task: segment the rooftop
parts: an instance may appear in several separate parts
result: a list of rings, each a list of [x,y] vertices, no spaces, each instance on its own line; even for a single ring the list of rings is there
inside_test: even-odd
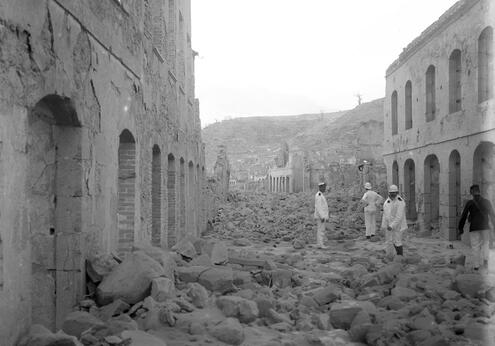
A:
[[[432,38],[466,13],[477,3],[482,0],[460,0],[450,8],[436,21],[427,28],[403,50],[398,59],[393,62],[387,69],[386,74],[388,76],[396,70],[416,52],[428,42]]]

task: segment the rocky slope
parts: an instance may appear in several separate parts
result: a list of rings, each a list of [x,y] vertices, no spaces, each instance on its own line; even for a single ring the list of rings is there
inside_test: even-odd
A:
[[[249,174],[258,175],[264,175],[268,167],[272,165],[282,142],[287,142],[291,150],[297,149],[308,152],[311,162],[348,160],[353,157],[380,160],[383,135],[383,98],[361,105],[351,110],[332,113],[312,114],[278,117],[251,117],[228,120],[213,124],[204,128],[202,134],[206,147],[206,166],[211,172],[216,156],[216,152],[219,145],[226,145],[234,176],[243,170],[247,170]]]

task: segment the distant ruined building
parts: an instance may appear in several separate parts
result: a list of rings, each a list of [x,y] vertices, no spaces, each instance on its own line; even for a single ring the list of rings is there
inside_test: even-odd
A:
[[[308,175],[305,162],[305,157],[304,153],[297,150],[290,152],[287,142],[283,142],[276,158],[275,159],[275,165],[268,170],[266,186],[267,190],[271,192],[283,192],[288,193],[304,191],[304,182]]]
[[[3,0],[0,6],[0,79],[2,84],[0,102],[0,296],[0,345],[12,346],[32,323],[41,324],[53,330],[58,329],[65,317],[85,295],[85,260],[99,253],[115,253],[124,258],[135,244],[150,244],[167,248],[188,235],[197,235],[206,225],[203,193],[204,169],[204,148],[200,133],[199,104],[194,91],[194,52],[191,47],[190,0],[104,0],[95,1],[43,0],[31,1]]]
[[[219,148],[219,150],[214,168],[214,177],[216,182],[217,190],[216,192],[225,198],[229,190],[230,182],[230,164],[227,156],[227,152],[226,147],[222,145]]]
[[[494,49],[495,3],[490,0],[463,0],[458,2],[405,48],[399,57],[386,71],[386,97],[384,115],[385,133],[384,154],[389,184],[396,184],[406,199],[408,219],[426,229],[437,231],[446,239],[455,239],[457,226],[464,203],[469,197],[469,187],[475,183],[480,185],[484,196],[495,202],[495,146]]]

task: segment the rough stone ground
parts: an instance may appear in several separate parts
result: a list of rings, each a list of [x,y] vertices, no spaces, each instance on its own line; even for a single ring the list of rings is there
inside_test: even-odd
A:
[[[156,345],[254,345],[258,346],[297,345],[495,345],[495,282],[489,272],[476,273],[461,264],[468,250],[464,244],[417,236],[411,229],[406,236],[403,258],[386,256],[383,238],[379,234],[373,242],[365,239],[358,201],[334,195],[328,198],[332,216],[327,229],[328,249],[318,249],[305,241],[314,239],[313,204],[312,195],[292,195],[238,194],[229,196],[230,202],[221,207],[213,229],[201,239],[191,238],[182,242],[170,253],[152,247],[136,247],[133,253],[117,266],[109,257],[92,260],[91,273],[97,287],[93,298],[81,302],[79,310],[67,318],[62,331],[80,340],[71,342],[65,334],[52,334],[37,327],[22,345],[48,345],[38,341],[30,343],[29,337],[42,334],[66,339],[64,345]]]

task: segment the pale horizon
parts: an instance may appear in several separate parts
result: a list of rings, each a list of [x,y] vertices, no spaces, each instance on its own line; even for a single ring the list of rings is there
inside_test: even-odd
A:
[[[302,7],[301,2],[292,0],[192,0],[192,47],[200,54],[196,59],[196,95],[199,99],[202,126],[226,119],[248,116],[277,116],[340,111],[354,108],[358,103],[356,94],[362,94],[362,103],[385,97],[385,71],[407,45],[454,4],[456,0],[439,0],[435,1],[419,0],[413,2],[405,0],[390,1],[380,0],[372,2],[364,0],[349,2],[322,0],[307,0]]]

